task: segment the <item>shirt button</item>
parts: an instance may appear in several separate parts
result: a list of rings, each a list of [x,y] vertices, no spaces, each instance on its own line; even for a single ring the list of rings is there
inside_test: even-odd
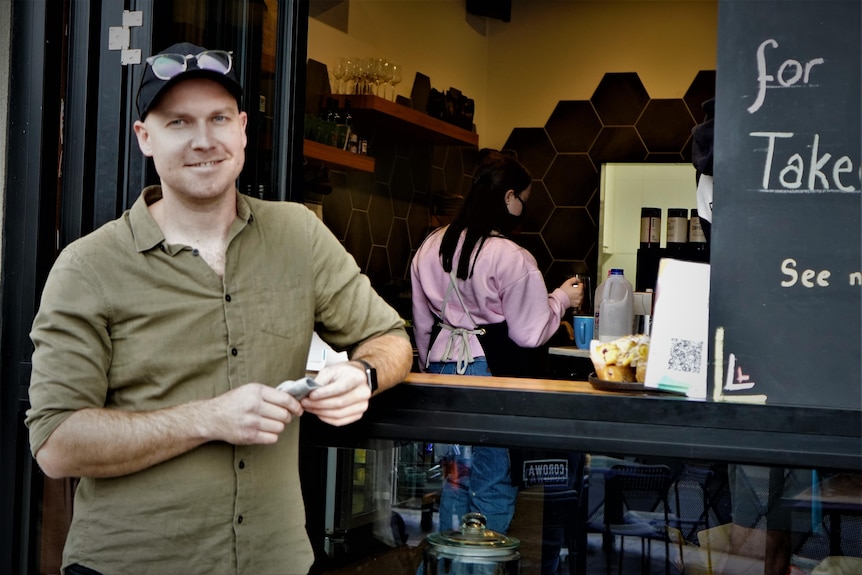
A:
[[[192,252],[194,256],[198,256],[199,254],[199,250],[195,248],[195,249],[192,250]]]
[[[231,351],[231,355],[233,356],[237,356],[238,354],[238,350],[236,348],[232,348]]]
[[[245,465],[244,461],[241,460],[238,465],[239,469],[244,469]]]
[[[231,296],[228,294],[225,295],[225,299],[227,302],[231,302]]]
[[[243,516],[241,515],[239,515],[237,519],[237,521],[240,525],[243,521]]]

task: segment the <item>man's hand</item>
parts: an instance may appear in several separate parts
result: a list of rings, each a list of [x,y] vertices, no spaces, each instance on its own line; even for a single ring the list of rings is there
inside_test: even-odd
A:
[[[322,421],[335,426],[346,425],[359,420],[368,408],[371,391],[368,384],[364,366],[360,363],[351,361],[323,368],[314,378],[323,387],[312,391],[301,403],[305,410],[318,416]],[[392,334],[386,334],[367,340],[353,350],[352,357],[363,359],[376,369],[378,382],[378,393],[400,383],[409,371],[412,361],[412,348],[408,338]]]
[[[340,426],[357,421],[367,410],[371,393],[367,380],[364,368],[361,364],[353,362],[345,362],[323,368],[314,378],[322,387],[314,390],[305,398],[301,402],[303,408],[310,413],[314,413],[323,421],[331,425]]]
[[[206,434],[235,445],[263,444],[272,444],[276,442],[280,434],[293,419],[302,415],[303,407],[296,399],[289,394],[259,383],[251,383],[237,388],[213,399],[212,406],[211,430]]]

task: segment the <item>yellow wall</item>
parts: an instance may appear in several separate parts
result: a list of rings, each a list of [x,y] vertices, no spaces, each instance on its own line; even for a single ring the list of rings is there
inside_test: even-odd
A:
[[[346,14],[346,30],[334,27],[312,17],[309,25],[308,57],[332,66],[338,56],[380,56],[400,63],[406,72],[397,92],[409,96],[416,70],[429,76],[433,87],[444,90],[454,86],[476,101],[476,123],[481,146],[502,147],[513,128],[543,126],[559,100],[589,99],[605,72],[637,72],[652,98],[681,98],[699,70],[715,70],[718,0],[513,0],[511,23],[467,15],[463,0],[350,0],[336,9]]]
[[[430,77],[432,86],[442,91],[454,86],[476,101],[484,101],[487,64],[487,41],[483,34],[476,32],[467,21],[464,0],[349,0],[335,10],[346,10],[348,14],[347,31],[342,30],[311,17],[309,24],[308,57],[326,64],[331,71],[338,57],[381,57],[403,66],[403,80],[396,88],[398,94],[409,97],[416,71],[420,72]],[[484,27],[486,18],[474,18]]]

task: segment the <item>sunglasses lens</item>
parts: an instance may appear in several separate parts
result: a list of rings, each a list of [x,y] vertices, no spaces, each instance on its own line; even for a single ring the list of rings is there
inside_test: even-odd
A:
[[[224,75],[230,72],[232,64],[232,56],[228,51],[212,50],[202,52],[198,55],[164,54],[152,57],[147,59],[155,76],[162,80],[168,80],[184,72],[187,68],[187,61],[192,58],[198,69],[209,71]]]
[[[200,53],[197,57],[197,65],[199,69],[216,72],[222,74],[226,74],[230,71],[231,65],[231,57],[229,53],[225,51],[212,50]]]
[[[153,72],[156,77],[163,80],[167,80],[184,71],[186,67],[185,60],[182,56],[170,54],[157,56],[151,63],[151,67]]]

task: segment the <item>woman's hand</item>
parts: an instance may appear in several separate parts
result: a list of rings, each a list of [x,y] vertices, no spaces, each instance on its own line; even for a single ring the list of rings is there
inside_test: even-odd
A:
[[[580,307],[583,302],[584,294],[584,290],[583,283],[577,275],[564,281],[560,287],[566,294],[569,298],[570,302],[570,307],[576,308]]]

